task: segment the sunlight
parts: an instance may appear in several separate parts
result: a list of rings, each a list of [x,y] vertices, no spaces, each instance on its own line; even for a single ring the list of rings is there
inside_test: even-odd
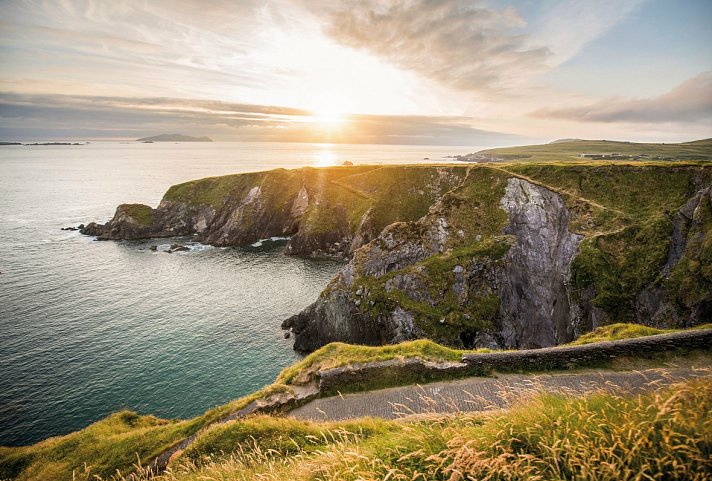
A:
[[[335,128],[347,122],[347,115],[333,102],[329,102],[322,106],[321,106],[312,110],[311,120],[315,123],[328,128]]]
[[[329,130],[337,128],[348,121],[345,105],[339,92],[331,90],[330,91],[322,92],[318,99],[314,99],[313,106],[310,110],[312,114],[310,120],[322,128]]]
[[[316,152],[315,159],[315,167],[327,167],[336,165],[336,156],[330,148],[330,144],[325,144],[320,151]]]
[[[345,123],[347,119],[345,114],[335,109],[325,108],[327,109],[320,109],[313,112],[312,118],[314,122],[322,124],[329,126],[336,126]]]

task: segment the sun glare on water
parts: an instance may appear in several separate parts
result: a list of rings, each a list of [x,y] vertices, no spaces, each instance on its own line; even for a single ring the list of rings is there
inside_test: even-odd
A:
[[[315,160],[315,167],[325,167],[332,166],[336,165],[336,156],[334,152],[330,149],[328,144],[324,144],[321,149],[316,153]]]

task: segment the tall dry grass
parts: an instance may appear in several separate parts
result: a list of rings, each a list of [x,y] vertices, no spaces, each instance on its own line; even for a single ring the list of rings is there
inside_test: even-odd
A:
[[[178,463],[158,478],[162,481],[293,480],[442,480],[453,481],[476,480],[592,480],[628,481],[641,480],[712,480],[712,379],[708,372],[701,378],[656,389],[648,394],[631,397],[609,391],[578,397],[562,395],[523,393],[509,409],[477,414],[466,413],[410,418],[389,422],[389,428],[366,437],[328,428],[319,436],[314,436],[314,445],[287,453],[282,450],[265,449],[258,438],[236,445],[230,453],[220,452],[196,462]],[[143,481],[151,476],[145,469],[120,480]]]

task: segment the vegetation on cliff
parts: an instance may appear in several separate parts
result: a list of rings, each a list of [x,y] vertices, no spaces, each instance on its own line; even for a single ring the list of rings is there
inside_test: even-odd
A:
[[[378,479],[427,480],[499,479],[516,480],[544,479],[559,480],[587,479],[608,480],[706,480],[710,469],[709,452],[712,442],[712,385],[707,379],[683,383],[643,396],[629,397],[608,393],[592,394],[579,399],[555,395],[537,395],[532,393],[514,402],[510,410],[481,414],[462,414],[396,421],[360,420],[355,422],[319,424],[261,418],[239,421],[215,430],[199,451],[192,451],[184,463],[162,478],[167,481],[208,479],[315,480],[374,480]],[[250,439],[247,443],[234,443],[242,439]]]
[[[146,226],[150,226],[153,222],[153,210],[148,206],[141,204],[122,204],[120,207],[124,213],[133,219],[139,224]]]
[[[124,473],[134,472],[180,440],[197,433],[196,440],[180,459],[189,463],[190,476],[199,476],[191,463],[215,465],[240,452],[269,453],[273,450],[300,459],[306,455],[314,455],[347,439],[354,441],[380,437],[382,443],[394,433],[402,433],[402,424],[368,419],[342,423],[306,423],[282,418],[260,417],[218,424],[216,421],[247,406],[254,401],[277,394],[290,392],[313,381],[315,373],[319,370],[369,362],[416,358],[437,362],[458,362],[467,351],[456,350],[425,340],[418,340],[391,346],[368,347],[336,343],[325,346],[282,372],[273,384],[250,395],[211,410],[191,420],[166,420],[125,411],[114,414],[75,433],[48,439],[31,446],[9,448],[0,446],[0,479],[37,480],[48,481],[70,479],[81,479],[110,478],[119,470]],[[632,325],[602,327],[583,342],[630,338],[653,334],[655,330]],[[709,357],[664,358],[657,361],[636,361],[638,367],[655,366],[661,362],[690,363],[697,365],[709,363]],[[630,368],[632,360],[625,360],[611,366]],[[465,420],[479,416],[462,415]],[[441,425],[436,423],[430,427],[437,430]]]
[[[158,478],[167,481],[210,479],[312,480],[429,479],[456,480],[485,478],[518,480],[533,479],[571,480],[577,479],[624,480],[640,479],[704,480],[710,472],[709,452],[712,446],[712,384],[707,378],[677,384],[645,395],[629,396],[600,392],[579,398],[537,393],[535,389],[512,397],[509,409],[482,413],[464,413],[388,421],[367,418],[343,422],[313,423],[278,417],[260,416],[213,426],[202,432],[200,438],[176,459],[171,469]],[[78,462],[74,473],[63,479],[107,479],[116,475]],[[128,478],[135,481],[152,478],[149,470],[142,469],[136,460],[133,468],[122,465],[123,472],[134,471]],[[56,471],[24,472],[20,479],[61,479]],[[94,425],[95,429],[126,428],[130,414],[122,413],[112,425]],[[145,422],[141,417],[132,422]],[[66,446],[68,456],[72,447]]]
[[[426,336],[457,348],[544,346],[568,341],[600,325],[621,322],[638,322],[662,328],[691,326],[712,315],[711,164],[699,161],[661,161],[653,158],[712,158],[712,140],[680,144],[641,144],[577,141],[505,149],[508,161],[466,165],[384,166],[372,165],[271,171],[201,179],[170,187],[158,209],[135,205],[124,206],[106,226],[91,224],[82,231],[106,239],[197,234],[199,241],[215,245],[242,245],[273,236],[291,236],[285,251],[289,254],[338,256],[352,259],[346,275],[337,277],[314,304],[284,324],[295,332],[295,348],[308,351],[332,341],[379,344]],[[594,161],[570,156],[593,149],[646,156],[646,160]],[[536,314],[534,321],[542,336],[531,336],[516,313],[524,308]],[[542,319],[548,315],[553,320],[547,325]]]
[[[504,185],[501,180],[514,177],[543,187],[561,196],[569,211],[571,232],[583,236],[571,267],[571,288],[574,299],[583,313],[581,324],[574,327],[579,334],[603,323],[628,322],[649,322],[659,327],[682,327],[694,324],[690,319],[703,319],[701,308],[712,302],[710,276],[710,206],[702,200],[689,234],[681,224],[679,210],[702,189],[712,185],[712,167],[704,164],[620,163],[579,163],[537,162],[537,158],[523,162],[486,164],[473,168],[460,186],[443,196],[429,214],[417,223],[392,226],[388,235],[399,239],[388,250],[402,249],[399,243],[424,242],[439,222],[447,228],[446,246],[425,259],[417,258],[403,266],[387,267],[385,273],[363,272],[362,265],[372,266],[375,258],[391,259],[374,248],[383,249],[385,236],[357,252],[352,262],[358,276],[348,288],[364,316],[374,319],[389,315],[399,308],[412,315],[421,335],[458,347],[468,347],[478,333],[495,332],[500,314],[499,298],[492,280],[484,285],[470,275],[463,287],[461,272],[468,273],[474,265],[479,277],[496,277],[500,259],[509,245],[506,236],[501,236],[507,219],[500,206]],[[681,246],[686,246],[681,260],[671,272],[666,271],[671,251]],[[668,288],[672,295],[660,294],[657,286]],[[651,292],[650,296],[641,299],[642,292]],[[666,302],[674,308],[659,307]],[[481,246],[492,246],[491,253]]]

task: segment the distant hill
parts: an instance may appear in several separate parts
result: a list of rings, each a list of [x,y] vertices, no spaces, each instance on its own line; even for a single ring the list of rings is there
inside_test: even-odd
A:
[[[549,161],[562,162],[598,160],[647,161],[712,161],[712,140],[706,139],[681,143],[639,143],[623,141],[572,139],[562,139],[547,144],[499,148],[484,150],[475,153],[457,157],[458,160],[480,162],[512,162],[529,161],[544,162]]]
[[[137,139],[137,141],[142,142],[212,142],[212,139],[206,136],[200,137],[195,137],[178,134],[162,134],[156,136],[148,137]]]

